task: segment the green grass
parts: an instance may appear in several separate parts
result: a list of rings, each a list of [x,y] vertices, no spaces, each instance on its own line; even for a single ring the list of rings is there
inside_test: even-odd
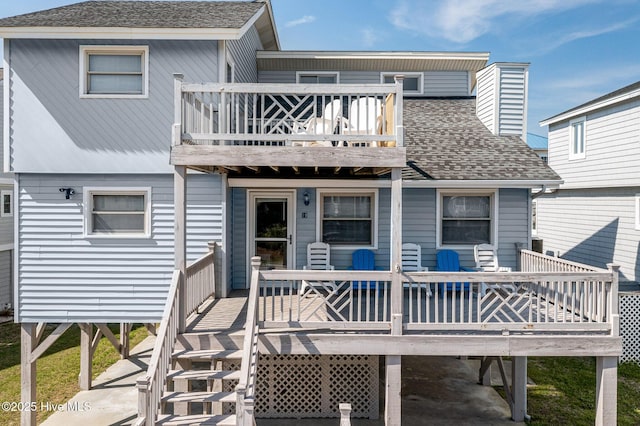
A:
[[[78,380],[80,361],[80,334],[78,326],[74,325],[61,336],[37,361],[37,402],[43,401],[55,403],[63,403],[79,392]],[[20,402],[20,325],[13,323],[5,323],[0,325],[0,402],[9,401]],[[103,337],[96,350],[93,360],[93,379],[101,373],[108,367],[119,359],[119,355],[107,339]],[[0,411],[0,425],[20,425],[20,413]],[[133,329],[130,336],[131,347],[136,345],[149,335],[144,327],[138,327]],[[54,412],[42,411],[37,413],[37,421],[41,422]],[[119,330],[117,326],[111,330],[118,336]],[[56,326],[48,326],[47,335]]]
[[[528,359],[528,375],[535,384],[528,387],[528,413],[531,417],[529,424],[533,426],[546,425],[593,425],[595,421],[596,358],[552,357],[531,358]],[[619,365],[618,374],[618,425],[640,425],[640,365],[627,363]]]

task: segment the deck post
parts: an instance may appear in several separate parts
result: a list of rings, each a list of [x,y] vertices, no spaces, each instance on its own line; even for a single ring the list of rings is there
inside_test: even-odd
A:
[[[93,324],[87,323],[79,323],[80,333],[80,371],[78,379],[79,381],[79,388],[82,390],[90,390],[92,383],[92,371],[93,337]]]
[[[391,177],[391,268],[392,275],[391,292],[391,335],[401,335],[403,326],[402,320],[403,316],[403,297],[402,268],[402,187],[401,168],[392,168]],[[385,376],[385,425],[401,425],[401,356],[396,355],[384,357],[386,361]]]
[[[394,79],[396,87],[395,94],[395,121],[396,127],[395,131],[396,139],[396,146],[400,147],[404,147],[404,135],[403,112],[404,77],[405,79],[404,75],[395,75]]]
[[[182,87],[184,75],[180,73],[173,73],[174,81],[174,118],[172,130],[172,145],[175,146],[180,145],[182,142]]]
[[[513,401],[512,410],[512,419],[515,421],[520,422],[524,421],[527,416],[527,356],[514,356],[512,359],[512,378],[511,389]]]
[[[121,359],[128,359],[130,355],[130,341],[131,323],[120,323],[120,355]]]
[[[187,175],[185,166],[175,166],[174,177],[174,233],[175,261],[175,269],[180,270],[181,276],[178,293],[178,301],[179,305],[178,314],[178,331],[181,333],[185,331],[186,325],[186,183]]]
[[[596,414],[595,425],[600,426],[613,425],[617,424],[617,368],[618,358],[610,356],[596,357]]]
[[[29,407],[36,402],[36,360],[31,360],[31,355],[37,344],[36,333],[36,323],[21,323],[21,401],[23,405]],[[36,410],[21,410],[21,426],[27,426],[36,425]]]

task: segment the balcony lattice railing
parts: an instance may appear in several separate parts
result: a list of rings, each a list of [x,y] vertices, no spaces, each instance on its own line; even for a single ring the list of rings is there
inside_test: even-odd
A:
[[[400,78],[396,84],[356,85],[314,84],[258,84],[224,83],[191,84],[183,83],[180,76],[176,76],[175,87],[174,145],[184,144],[207,145],[296,146],[356,146],[387,147],[402,146],[402,110],[402,83]]]

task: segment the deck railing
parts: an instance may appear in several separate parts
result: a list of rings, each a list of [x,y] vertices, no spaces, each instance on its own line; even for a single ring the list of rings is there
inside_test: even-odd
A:
[[[173,144],[287,146],[402,146],[402,136],[398,137],[398,130],[402,125],[402,82],[401,78],[394,84],[354,85],[332,84],[261,84],[226,83],[184,84],[180,75],[176,75],[175,84],[176,107]]]
[[[160,325],[146,375],[138,378],[136,384],[138,391],[138,417],[134,424],[138,426],[150,426],[155,424],[158,418],[162,395],[166,387],[167,374],[170,370],[172,356],[179,331],[181,304],[185,304],[183,312],[187,315],[192,312],[209,297],[213,294],[214,284],[214,244],[209,244],[210,251],[187,267],[186,279],[178,269],[173,272],[172,278]],[[181,300],[179,288],[186,283],[185,300]]]
[[[559,262],[548,264],[557,270],[543,271],[541,265],[537,271],[503,272],[418,272],[402,273],[403,297],[402,312],[392,312],[390,300],[393,271],[313,271],[285,270],[259,271],[259,288],[261,293],[259,315],[261,327],[285,327],[339,329],[375,329],[390,330],[392,316],[402,314],[404,329],[427,331],[515,332],[543,333],[547,332],[617,334],[617,270],[605,270],[567,263],[565,268],[576,268],[578,271],[563,271]],[[523,263],[531,256],[525,251]]]

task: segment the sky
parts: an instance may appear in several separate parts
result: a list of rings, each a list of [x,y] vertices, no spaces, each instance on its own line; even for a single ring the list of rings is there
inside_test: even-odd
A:
[[[528,132],[545,136],[548,128],[539,126],[539,122],[580,104],[640,80],[640,0],[271,0],[282,50],[436,51],[490,52],[490,62],[530,62],[529,77]],[[78,2],[72,0],[0,0],[0,18]]]

